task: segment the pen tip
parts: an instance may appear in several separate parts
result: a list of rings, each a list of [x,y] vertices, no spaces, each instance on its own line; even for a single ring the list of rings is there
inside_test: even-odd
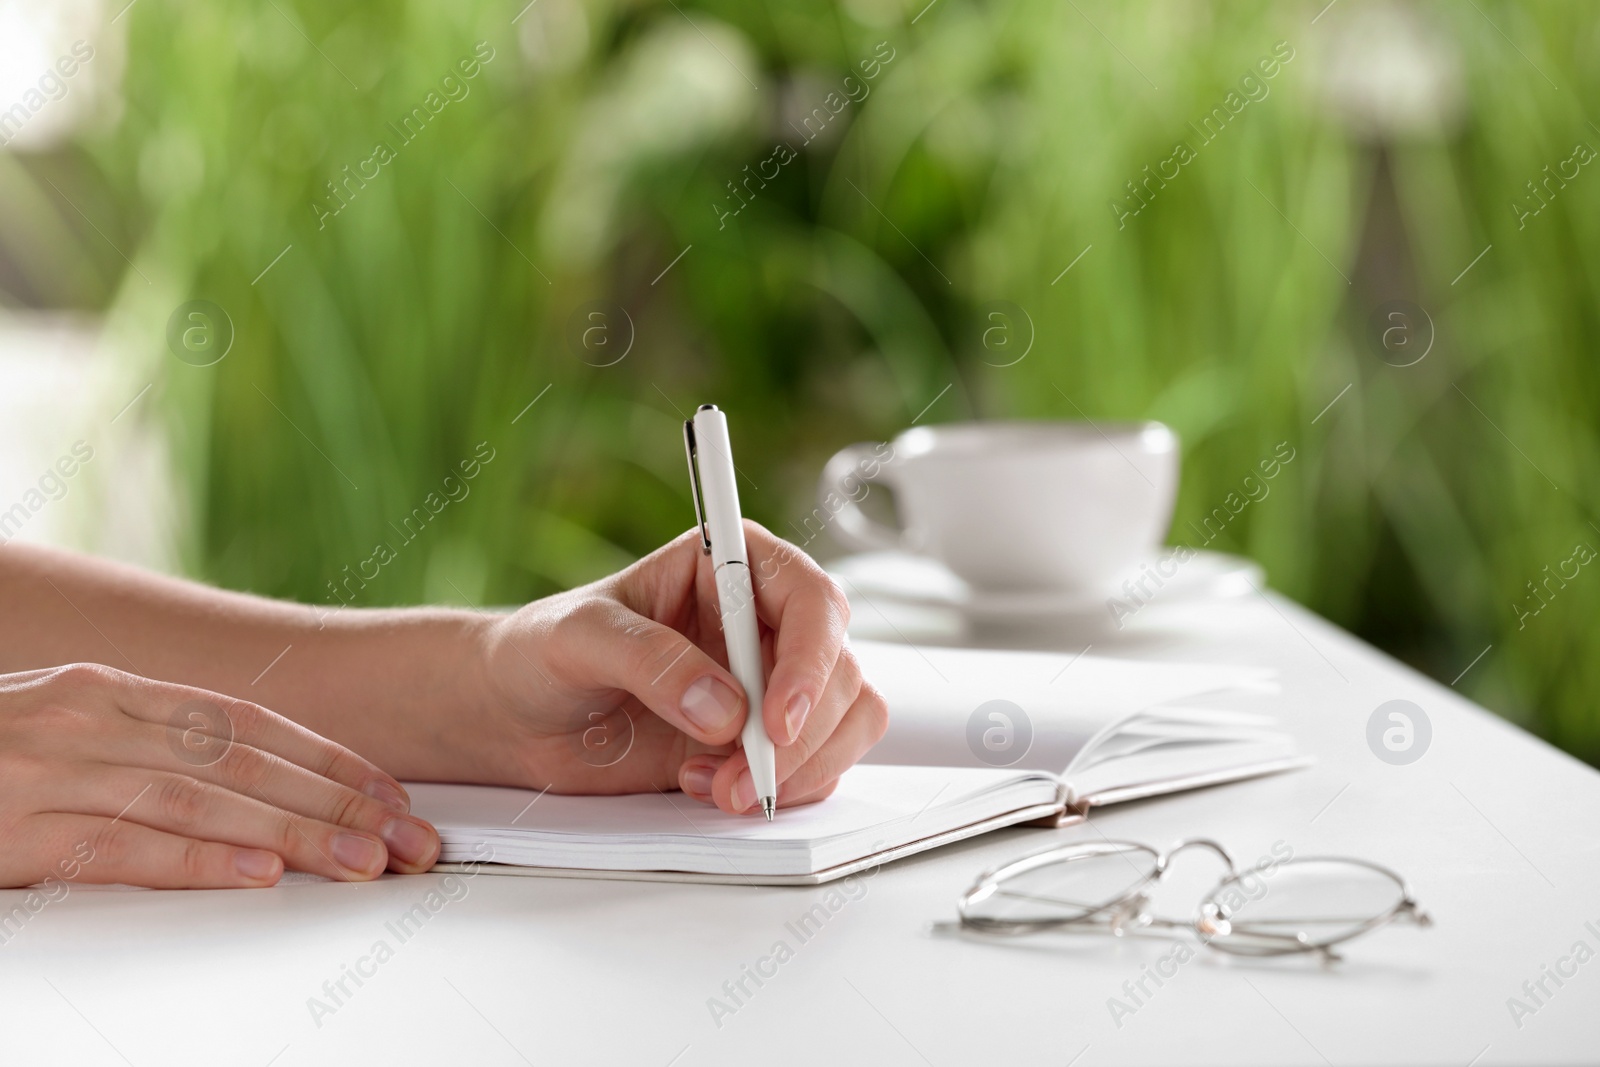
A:
[[[761,800],[763,810],[768,822],[773,821],[775,810],[775,797],[763,797]]]

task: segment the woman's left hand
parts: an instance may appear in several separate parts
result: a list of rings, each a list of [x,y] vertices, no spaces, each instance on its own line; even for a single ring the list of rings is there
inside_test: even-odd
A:
[[[819,800],[834,791],[840,776],[882,736],[888,723],[885,701],[863,678],[858,663],[844,643],[849,604],[837,585],[807,555],[752,521],[744,522],[769,681],[761,708],[749,709],[742,687],[727,668],[711,560],[703,552],[695,529],[624,570],[596,583],[530,604],[489,628],[484,661],[490,713],[499,725],[488,736],[507,740],[487,778],[562,793],[615,794],[677,789],[730,813],[746,813],[758,807],[745,754],[735,746],[747,713],[760,714],[776,748],[780,808]]]

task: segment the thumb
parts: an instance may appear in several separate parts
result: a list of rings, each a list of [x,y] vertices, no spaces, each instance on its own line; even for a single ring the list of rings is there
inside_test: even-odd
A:
[[[602,608],[585,612],[570,641],[584,675],[595,684],[628,691],[663,720],[698,741],[711,745],[728,744],[737,738],[745,720],[747,701],[742,688],[732,674],[679,632],[636,613],[619,603],[601,601]]]

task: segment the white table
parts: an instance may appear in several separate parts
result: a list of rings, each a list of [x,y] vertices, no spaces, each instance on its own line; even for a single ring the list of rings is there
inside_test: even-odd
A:
[[[1269,663],[1282,669],[1283,694],[1269,700],[1320,763],[1312,770],[1104,811],[1089,829],[1011,830],[884,868],[803,944],[786,927],[829,891],[503,878],[389,877],[367,886],[304,882],[256,892],[126,892],[80,889],[42,910],[0,948],[0,1062],[145,1065],[472,1062],[500,1064],[833,1064],[1388,1063],[1487,1064],[1576,1062],[1600,1057],[1600,958],[1588,959],[1517,1026],[1507,1004],[1566,956],[1579,941],[1600,952],[1600,775],[1281,599],[1250,598],[1202,613],[1147,609],[1116,639],[1102,634],[1096,653]],[[1108,1002],[1171,950],[1170,943],[1083,938],[986,943],[929,932],[979,868],[1024,850],[1099,833],[1165,844],[1182,835],[1212,835],[1249,863],[1283,840],[1299,854],[1345,853],[1382,861],[1406,874],[1435,927],[1394,926],[1350,945],[1344,962],[1326,967],[1305,959],[1245,964],[1202,950],[1116,1022]],[[1414,700],[1434,725],[1430,751],[1410,766],[1389,766],[1368,750],[1365,722],[1380,702]],[[718,1027],[707,1004],[782,938],[794,956]],[[384,940],[393,950],[335,1011],[315,1021],[307,1002]],[[405,942],[387,927],[431,891],[454,887],[454,894]],[[1199,854],[1184,854],[1200,881],[1215,872]],[[1188,911],[1180,885],[1167,910]],[[21,896],[0,892],[0,913]]]

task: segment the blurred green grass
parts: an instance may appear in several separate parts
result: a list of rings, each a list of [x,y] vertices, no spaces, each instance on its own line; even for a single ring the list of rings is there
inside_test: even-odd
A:
[[[1580,141],[1600,146],[1600,11],[1582,5],[1428,4],[1406,7],[1460,59],[1461,117],[1438,136],[1362,134],[1328,107],[1329,37],[1374,7],[1351,0],[1312,24],[1320,4],[963,2],[814,4],[488,3],[271,2],[212,5],[144,0],[131,13],[125,114],[72,152],[62,178],[116,221],[167,304],[132,284],[120,260],[41,266],[67,298],[106,306],[128,336],[162,338],[169,308],[194,295],[226,307],[239,337],[226,360],[204,371],[178,364],[149,342],[194,504],[188,566],[221,584],[328,604],[331,588],[485,440],[497,457],[447,511],[360,591],[356,603],[516,602],[607,573],[690,523],[676,421],[703,398],[737,410],[747,511],[781,533],[805,516],[821,461],[846,441],[889,438],[935,399],[926,417],[1160,417],[1183,436],[1185,465],[1175,540],[1284,440],[1299,458],[1215,545],[1263,561],[1274,585],[1447,683],[1492,644],[1458,688],[1593,763],[1600,763],[1600,662],[1591,633],[1600,580],[1585,567],[1533,617],[1518,618],[1544,568],[1600,541],[1589,505],[1597,485],[1600,168],[1586,168],[1524,227],[1509,204]],[[496,57],[323,228],[310,204],[482,40]],[[1296,58],[1122,229],[1110,202],[1159,160],[1281,40]],[[1438,338],[1423,363],[1391,367],[1368,339],[1372,307],[1394,297],[1425,307]],[[634,346],[617,365],[593,367],[566,340],[574,311],[592,300],[626,308]],[[883,43],[894,56],[809,146],[795,126]],[[995,300],[1022,307],[1037,333],[1028,358],[1004,368],[981,340]],[[799,152],[733,220],[729,188],[783,141]]]

